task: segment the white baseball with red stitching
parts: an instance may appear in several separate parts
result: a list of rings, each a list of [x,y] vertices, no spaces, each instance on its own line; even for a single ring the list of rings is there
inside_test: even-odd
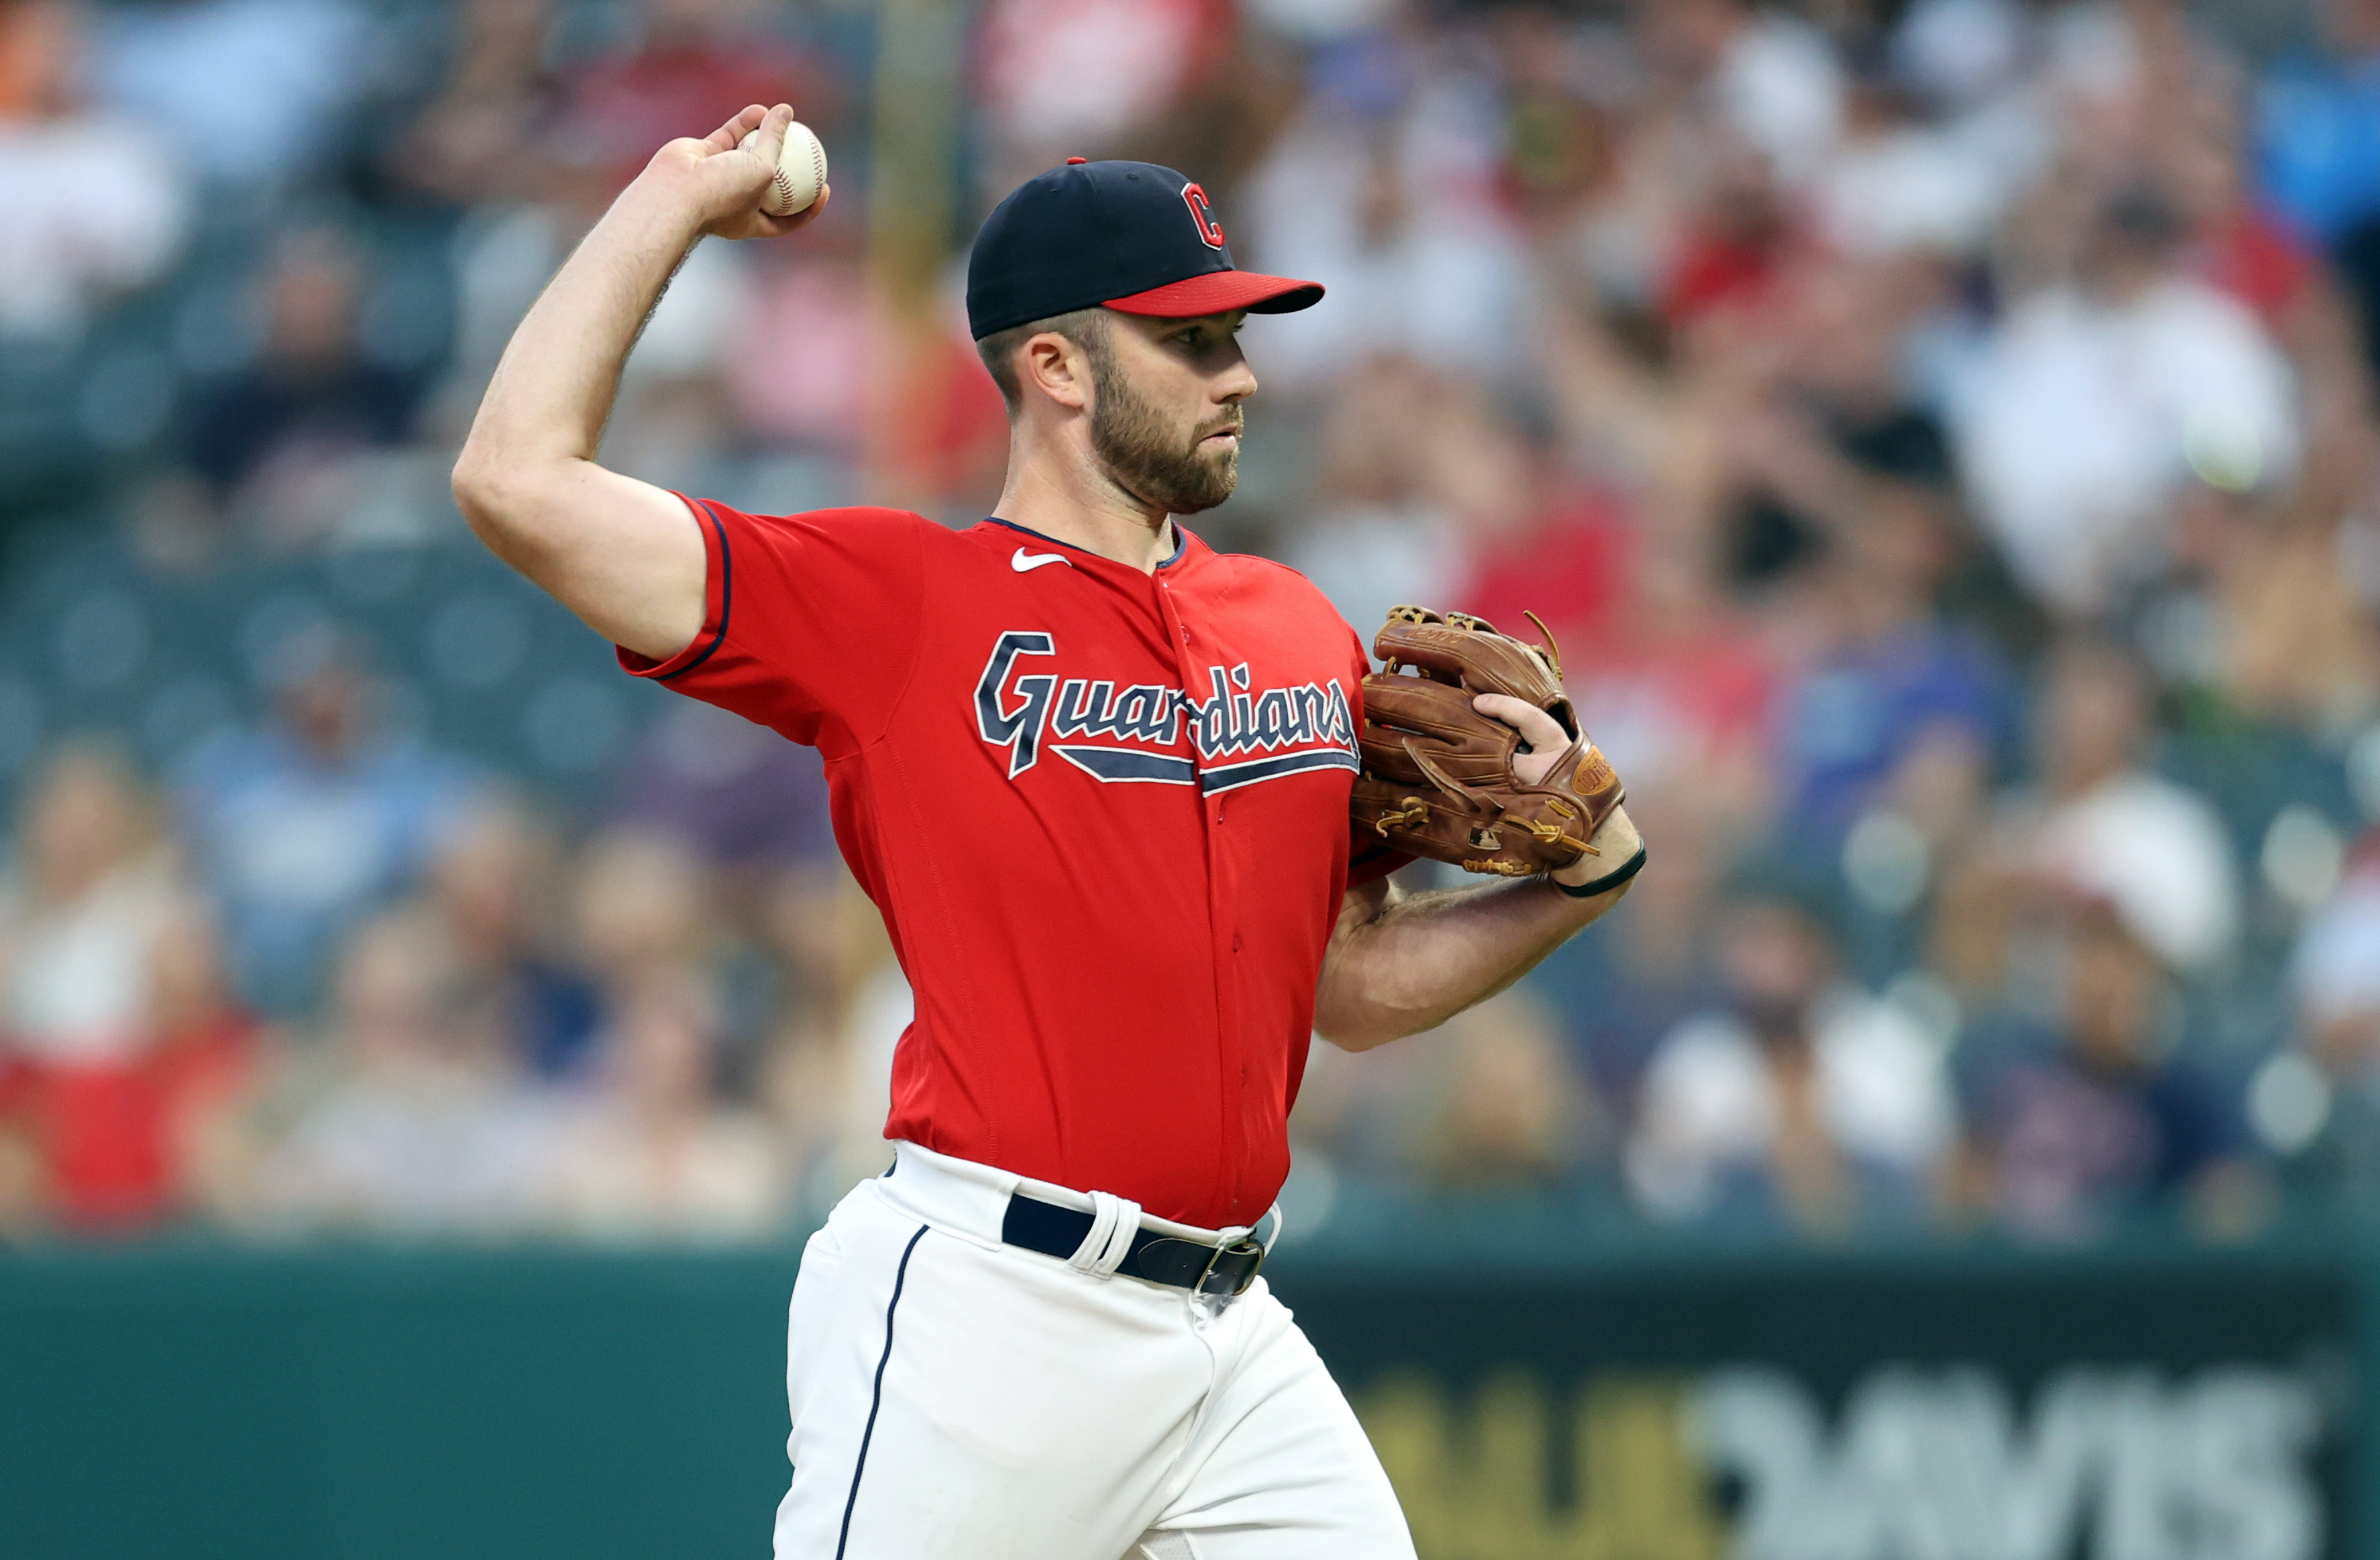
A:
[[[792,216],[808,209],[828,181],[828,162],[822,144],[815,133],[799,122],[788,123],[777,164],[761,201],[761,210],[771,216]],[[739,150],[750,150],[757,139],[757,131],[746,135],[739,143]]]

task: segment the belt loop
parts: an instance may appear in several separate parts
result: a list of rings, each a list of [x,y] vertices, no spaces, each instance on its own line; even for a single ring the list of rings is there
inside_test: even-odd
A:
[[[1094,1191],[1088,1194],[1093,1203],[1091,1227],[1078,1249],[1068,1260],[1071,1267],[1104,1278],[1113,1276],[1129,1250],[1133,1239],[1138,1232],[1142,1210],[1138,1203],[1105,1192]]]

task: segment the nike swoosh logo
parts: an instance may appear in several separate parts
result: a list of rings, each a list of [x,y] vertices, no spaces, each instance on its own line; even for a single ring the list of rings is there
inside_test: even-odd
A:
[[[1050,563],[1062,563],[1071,566],[1070,561],[1062,555],[1055,554],[1029,555],[1020,547],[1012,556],[1011,564],[1015,572],[1022,574]]]

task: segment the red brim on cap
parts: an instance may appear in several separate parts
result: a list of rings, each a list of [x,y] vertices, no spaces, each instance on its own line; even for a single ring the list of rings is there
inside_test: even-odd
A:
[[[1323,297],[1323,285],[1311,282],[1229,270],[1204,273],[1120,298],[1106,300],[1106,308],[1135,315],[1187,319],[1244,309],[1263,313],[1285,313],[1308,308]]]

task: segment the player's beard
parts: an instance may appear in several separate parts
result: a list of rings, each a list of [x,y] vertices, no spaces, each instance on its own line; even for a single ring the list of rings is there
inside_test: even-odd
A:
[[[1236,432],[1243,427],[1244,417],[1237,405],[1196,427],[1186,437],[1150,404],[1136,393],[1104,342],[1089,346],[1095,397],[1090,432],[1093,452],[1109,478],[1135,499],[1167,514],[1186,515],[1213,508],[1230,498],[1236,488],[1237,444],[1212,449],[1203,447],[1203,440],[1223,429]]]

